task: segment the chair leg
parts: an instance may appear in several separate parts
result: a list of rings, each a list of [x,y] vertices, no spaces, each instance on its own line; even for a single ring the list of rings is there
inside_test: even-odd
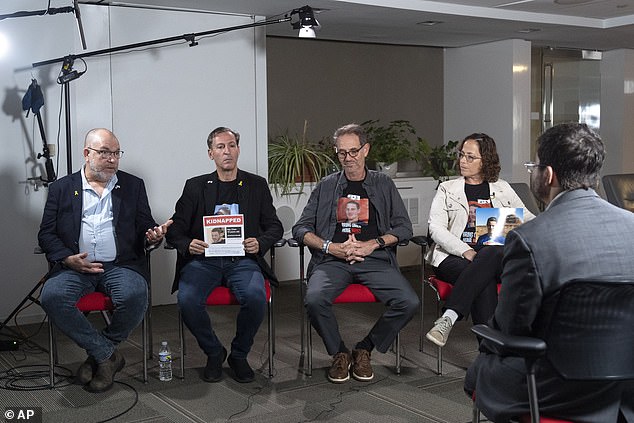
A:
[[[475,400],[473,401],[472,414],[472,423],[480,423],[480,414],[479,410],[476,405]]]
[[[307,336],[307,368],[307,376],[312,376],[312,328],[309,319],[305,315],[306,325],[305,329]]]
[[[442,366],[443,366],[442,361],[442,347],[437,347],[437,374],[441,376],[443,371]],[[439,317],[441,316],[441,311],[440,300],[438,300],[436,305],[437,311],[436,315]]]
[[[179,340],[181,356],[180,364],[181,376],[181,380],[185,380],[185,348],[184,329],[184,325],[181,313],[179,310],[178,317]]]
[[[396,366],[396,374],[399,375],[401,374],[401,364],[400,343],[400,332],[398,332],[395,341]]]
[[[271,292],[271,297],[268,306],[268,343],[269,365],[269,378],[273,378],[274,366],[273,360],[275,347],[274,346],[275,341],[273,311],[273,292]],[[273,286],[269,289],[273,290]]]
[[[142,340],[143,362],[143,382],[148,384],[148,356],[147,352],[148,348],[148,322],[145,317],[142,322]]]
[[[54,370],[56,358],[56,352],[54,336],[54,328],[52,323],[49,318],[49,368],[50,388],[55,388]]]

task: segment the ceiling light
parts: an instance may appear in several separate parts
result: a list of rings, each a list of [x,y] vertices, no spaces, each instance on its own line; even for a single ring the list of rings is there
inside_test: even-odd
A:
[[[433,20],[430,20],[426,21],[418,22],[417,25],[430,26],[432,26],[443,23],[442,21]]]
[[[537,32],[541,31],[541,29],[535,28],[527,28],[516,31],[519,33],[526,34],[530,33]]]
[[[299,29],[299,34],[298,34],[300,38],[316,38],[315,29],[319,29],[320,25],[314,16],[314,13],[312,8],[308,6],[305,6],[298,9],[291,11],[290,15],[299,14],[299,20],[292,23],[292,28]]]
[[[563,5],[579,5],[581,4],[590,3],[595,0],[554,0],[555,5],[556,4]]]

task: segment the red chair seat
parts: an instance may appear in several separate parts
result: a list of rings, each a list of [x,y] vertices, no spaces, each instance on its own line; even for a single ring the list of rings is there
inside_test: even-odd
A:
[[[575,423],[573,422],[568,420],[564,420],[540,416],[539,422],[542,423]],[[530,414],[526,414],[526,415],[521,416],[519,420],[519,423],[530,423],[531,419]]]
[[[347,286],[348,287],[335,299],[334,303],[359,303],[378,302],[378,301],[370,289],[363,285],[354,283]]]
[[[238,301],[229,288],[224,286],[221,286],[214,289],[211,294],[207,297],[206,304],[208,306],[231,305],[239,305]],[[268,280],[265,280],[265,284],[267,301],[269,301],[271,296],[270,284]]]
[[[114,310],[114,306],[110,297],[103,293],[99,292],[92,292],[81,297],[78,301],[76,305],[79,310],[83,313],[91,312],[96,311],[110,311]]]

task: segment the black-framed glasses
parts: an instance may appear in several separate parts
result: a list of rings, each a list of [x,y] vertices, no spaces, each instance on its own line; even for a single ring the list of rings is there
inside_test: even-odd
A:
[[[546,165],[538,164],[534,162],[528,162],[524,163],[524,165],[526,168],[528,173],[531,174],[533,173],[534,169],[539,168],[545,168],[548,166]]]
[[[353,158],[357,157],[359,153],[363,148],[365,145],[364,143],[360,148],[348,150],[349,151],[341,150],[335,150],[337,155],[341,160],[345,160],[346,156],[348,155],[352,158]]]
[[[120,159],[124,152],[120,150],[113,151],[105,150],[99,150],[88,147],[86,149],[96,152],[100,158],[105,159],[113,158]]]
[[[463,153],[464,152],[459,152],[458,155],[458,159],[459,161],[463,159],[464,158],[465,159],[467,163],[473,163],[475,159],[476,160],[482,159],[482,157],[479,157]]]

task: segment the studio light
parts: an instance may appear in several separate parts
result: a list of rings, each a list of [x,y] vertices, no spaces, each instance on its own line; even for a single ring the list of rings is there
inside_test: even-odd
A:
[[[309,6],[305,6],[298,9],[293,10],[290,15],[298,14],[300,19],[296,22],[292,22],[292,27],[299,30],[298,36],[301,38],[316,38],[315,29],[319,29],[320,25],[319,22],[315,19],[313,9]]]

